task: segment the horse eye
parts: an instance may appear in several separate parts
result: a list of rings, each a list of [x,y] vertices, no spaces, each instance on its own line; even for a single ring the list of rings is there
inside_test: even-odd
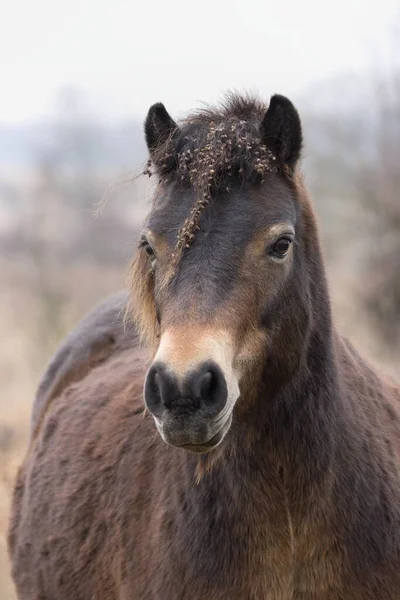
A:
[[[280,238],[273,244],[271,251],[271,253],[275,256],[279,258],[284,258],[287,254],[291,245],[293,240],[290,237],[284,236]]]
[[[154,265],[156,260],[156,256],[154,251],[152,247],[146,238],[142,238],[139,243],[139,247],[144,249],[147,254],[151,259],[151,263],[153,267]]]
[[[151,246],[147,243],[143,246],[146,252],[149,256],[153,256],[155,255],[153,250]]]

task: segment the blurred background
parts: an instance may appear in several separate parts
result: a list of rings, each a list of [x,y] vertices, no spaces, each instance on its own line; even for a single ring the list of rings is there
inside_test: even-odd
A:
[[[161,100],[176,119],[204,102],[217,102],[228,89],[255,92],[267,101],[274,92],[288,95],[297,106],[303,119],[305,138],[303,169],[320,218],[335,315],[341,329],[374,363],[396,376],[400,354],[400,0],[338,0],[334,3],[311,1],[226,0],[191,3],[180,1],[141,3],[118,0],[15,0],[3,8],[0,26],[0,331],[0,600],[14,599],[4,539],[13,479],[26,447],[31,405],[40,375],[61,339],[94,303],[123,286],[127,264],[135,249],[137,233],[151,194],[151,181],[140,175],[147,157],[141,127],[151,103]]]

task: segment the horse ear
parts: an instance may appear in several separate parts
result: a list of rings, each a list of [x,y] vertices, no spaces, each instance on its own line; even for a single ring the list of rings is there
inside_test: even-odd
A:
[[[285,97],[280,95],[274,95],[271,99],[269,107],[263,119],[260,132],[262,140],[267,147],[283,164],[287,165],[293,170],[300,155],[302,144],[302,129],[299,115],[292,102]]]
[[[151,106],[147,115],[144,126],[146,142],[150,153],[154,151],[169,138],[172,134],[178,130],[178,126],[171,117],[162,103],[157,103]]]

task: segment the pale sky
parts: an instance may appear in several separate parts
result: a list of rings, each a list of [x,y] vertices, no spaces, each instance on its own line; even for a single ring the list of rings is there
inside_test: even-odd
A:
[[[87,93],[92,110],[106,117],[143,116],[152,102],[163,101],[172,114],[181,115],[184,110],[198,106],[199,101],[215,101],[228,89],[255,91],[268,98],[273,93],[298,94],[313,83],[346,71],[354,73],[367,68],[375,61],[388,60],[388,39],[400,0],[336,0],[328,3],[324,0],[196,0],[155,0],[151,2],[130,0],[3,0],[0,28],[0,121],[4,123],[46,116],[51,113],[56,91],[63,86],[77,86]]]

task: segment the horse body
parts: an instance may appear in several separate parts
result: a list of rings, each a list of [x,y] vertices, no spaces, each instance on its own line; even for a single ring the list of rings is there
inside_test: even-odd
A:
[[[344,396],[328,398],[343,416],[335,434],[317,426],[320,416],[315,406],[298,424],[297,438],[290,428],[277,444],[259,437],[226,463],[218,463],[196,484],[197,457],[164,445],[144,412],[141,396],[146,361],[132,339],[131,344],[69,386],[54,401],[41,426],[41,434],[33,439],[27,460],[21,469],[16,487],[10,546],[15,565],[14,574],[22,598],[152,600],[157,598],[192,599],[329,599],[397,598],[398,580],[398,557],[397,532],[400,524],[399,505],[392,502],[399,492],[396,467],[399,458],[389,439],[384,440],[377,434],[376,423],[400,436],[399,418],[389,402],[391,389],[378,381],[342,340],[338,340],[339,369]],[[303,464],[303,452],[308,454],[308,462]],[[360,395],[354,395],[353,388],[361,389]]]
[[[300,183],[295,189],[302,203],[301,224],[297,223],[298,256],[302,247],[313,259],[295,269],[290,290],[307,283],[305,294],[286,294],[284,308],[276,304],[279,295],[270,298],[260,321],[269,332],[266,338],[259,325],[249,322],[237,340],[216,330],[208,372],[192,370],[180,389],[198,386],[201,392],[176,396],[174,390],[187,364],[173,344],[178,316],[190,314],[191,328],[197,314],[180,292],[177,318],[165,296],[158,294],[157,321],[168,322],[146,380],[145,394],[149,412],[144,411],[142,396],[147,364],[135,334],[122,335],[121,321],[108,302],[67,340],[38,393],[31,444],[16,484],[9,540],[14,575],[20,599],[177,600],[397,600],[400,595],[400,388],[380,378],[336,332],[330,316],[329,297],[316,236],[315,218]],[[222,435],[211,449],[203,434],[202,421],[220,422],[211,409],[223,398],[232,411]],[[201,329],[186,347],[186,333],[179,328],[179,342],[194,365],[205,360]],[[259,247],[258,239],[249,242],[249,267],[241,263],[239,280],[251,287],[256,273],[250,270]],[[211,225],[204,224],[201,241],[187,257],[204,250],[212,235]],[[210,273],[208,301],[221,310]],[[185,271],[183,260],[180,281],[188,281],[195,270]],[[236,373],[240,379],[240,397],[233,401]],[[242,316],[243,304],[237,313],[230,307],[230,323]],[[270,278],[254,299],[274,284]],[[174,446],[193,444],[192,453]],[[229,352],[237,358],[230,372]],[[262,345],[259,362],[251,360]],[[163,371],[158,364],[173,364]],[[247,309],[255,308],[248,296]],[[252,341],[246,335],[253,326]],[[237,292],[230,286],[229,298]],[[100,351],[107,339],[107,351]]]

